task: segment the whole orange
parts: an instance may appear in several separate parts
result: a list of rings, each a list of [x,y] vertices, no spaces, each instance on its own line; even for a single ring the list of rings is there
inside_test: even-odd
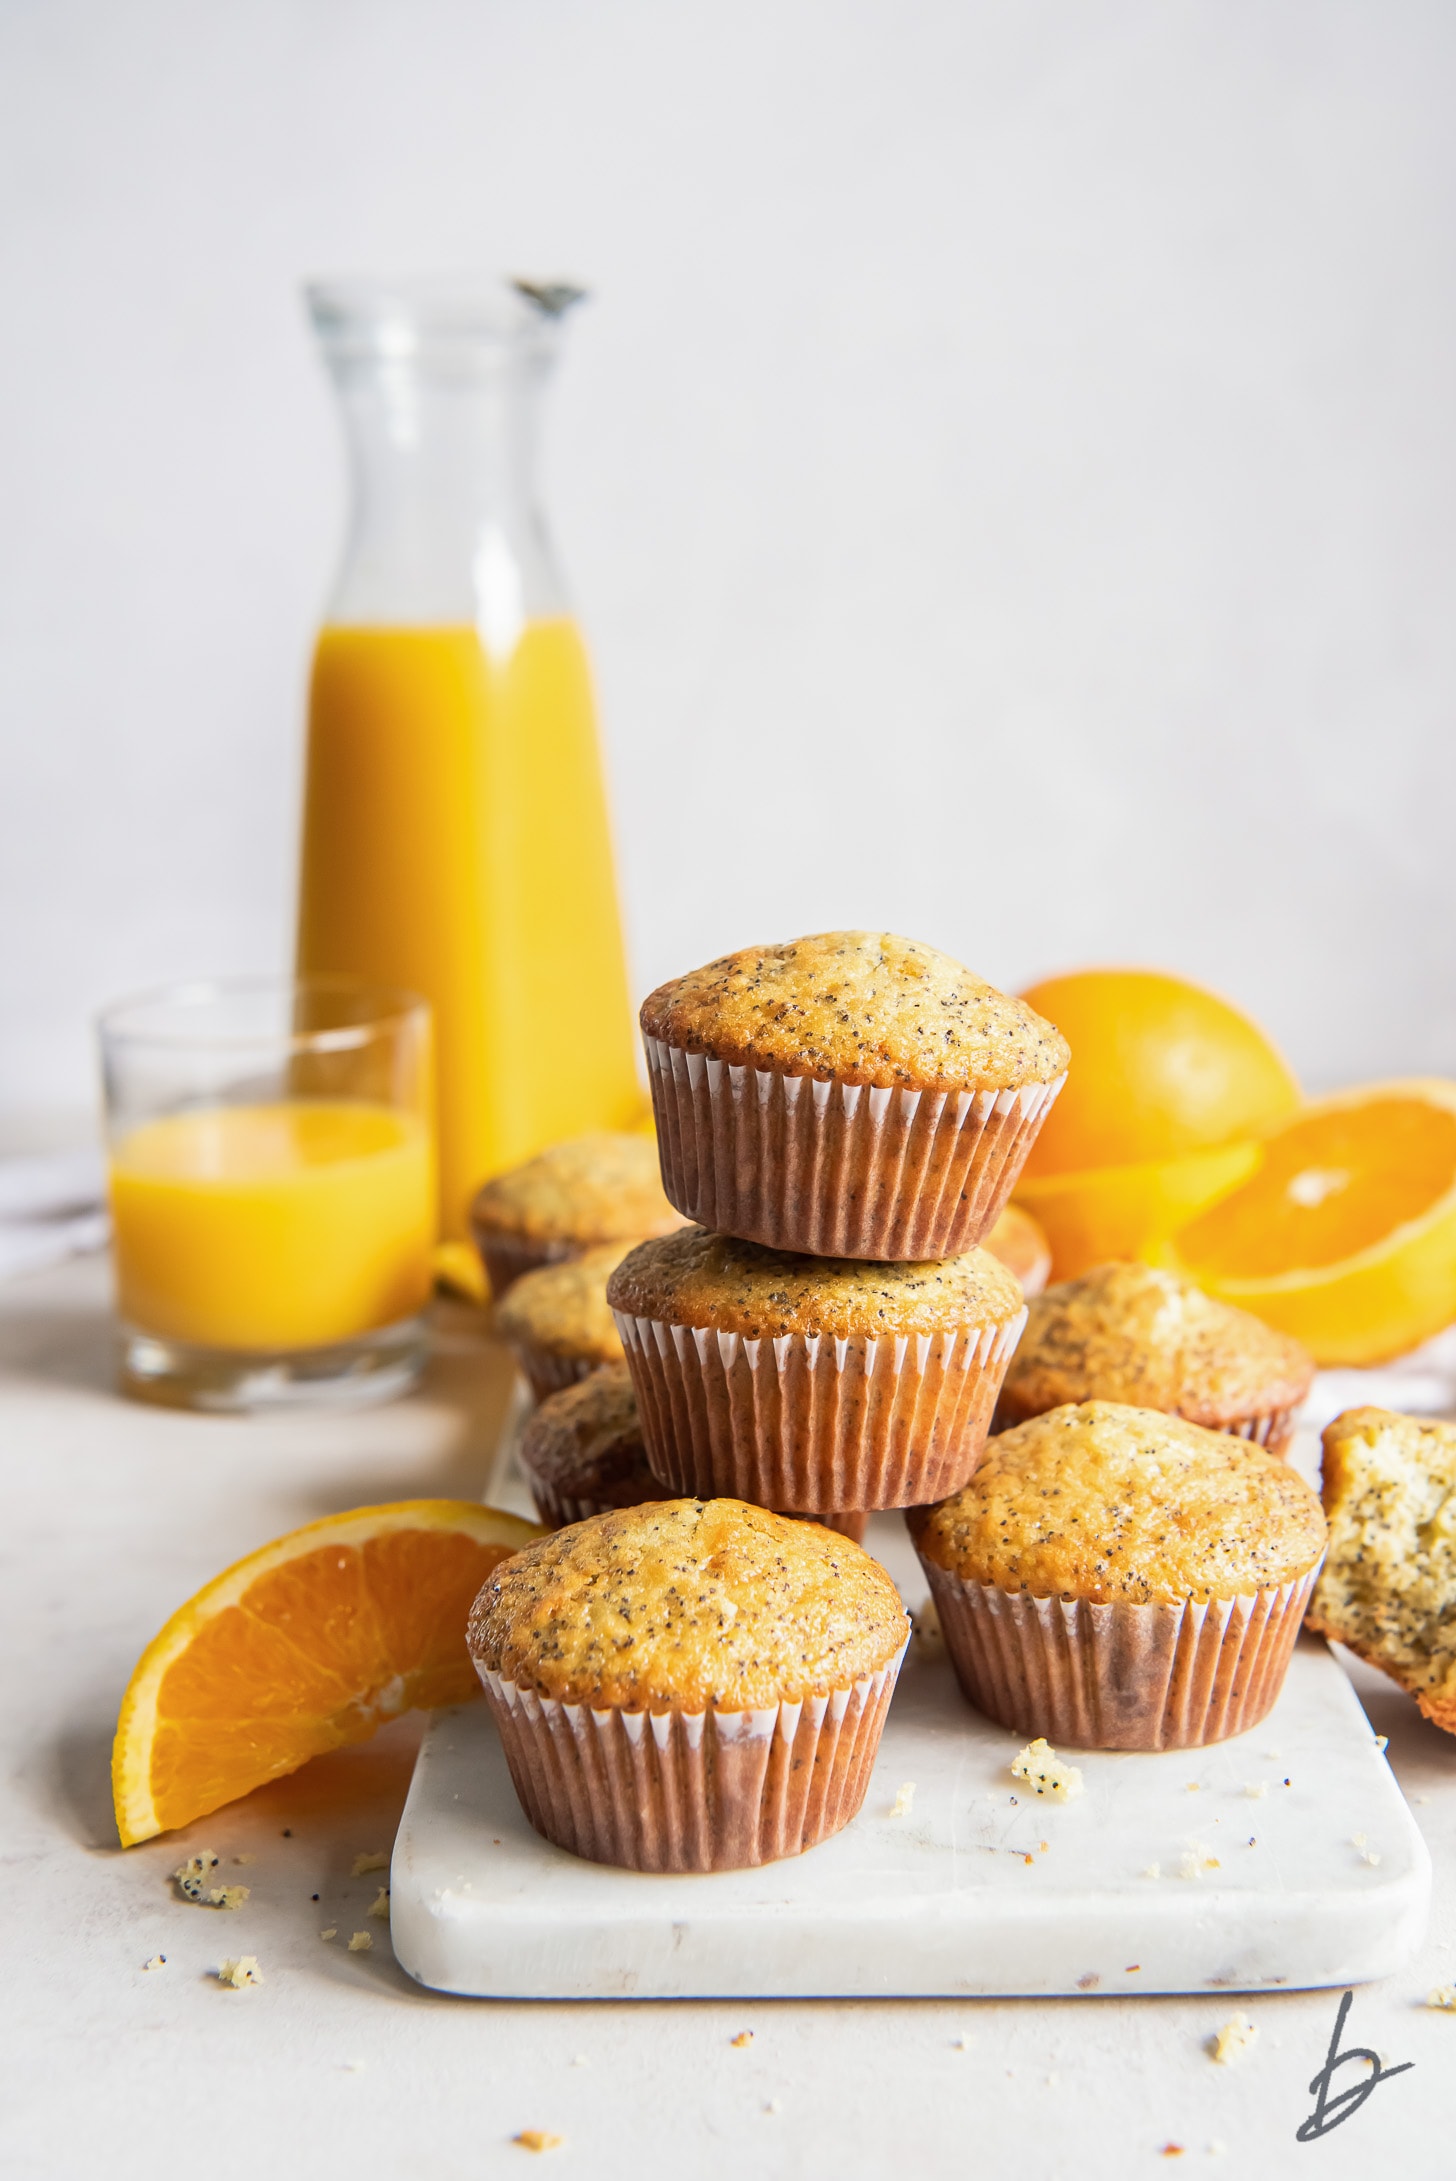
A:
[[[1075,972],[1045,980],[1021,994],[1025,1001],[1059,1028],[1071,1046],[1070,1076],[1032,1149],[1025,1171],[1031,1177],[1170,1160],[1250,1136],[1283,1118],[1300,1103],[1300,1090],[1288,1066],[1261,1030],[1229,1003],[1196,984],[1156,970],[1109,968]]]

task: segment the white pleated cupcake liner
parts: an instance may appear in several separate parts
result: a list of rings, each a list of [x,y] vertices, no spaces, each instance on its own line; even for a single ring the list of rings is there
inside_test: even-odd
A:
[[[589,1245],[567,1240],[538,1241],[502,1234],[475,1223],[474,1228],[475,1241],[486,1272],[492,1302],[499,1302],[512,1285],[525,1274],[549,1264],[565,1262],[582,1254]]]
[[[1055,1746],[1115,1750],[1155,1750],[1202,1746],[1229,1738],[1259,1723],[1277,1699],[1319,1568],[1292,1582],[1229,1599],[1146,1604],[1035,1597],[958,1577],[921,1556],[957,1678],[969,1702],[992,1719],[1026,1738],[1043,1737]]]
[[[923,1260],[958,1255],[978,1245],[1004,1206],[1064,1079],[998,1092],[930,1092],[861,1086],[719,1061],[648,1036],[644,1038],[665,1191],[677,1209],[710,1229],[793,1252],[874,1260]]]
[[[600,1709],[539,1696],[476,1661],[522,1807],[534,1828],[550,1841],[587,1860],[647,1872],[715,1871],[751,1867],[797,1854],[840,1830],[861,1808],[904,1649],[876,1673],[827,1694],[742,1712]]]
[[[942,1499],[968,1482],[981,1456],[1001,1382],[1027,1318],[1024,1308],[1008,1321],[932,1334],[853,1339],[795,1334],[759,1339],[614,1312],[635,1389],[648,1460],[654,1474],[681,1495],[736,1497],[780,1511],[808,1514],[911,1506]]]
[[[1267,1411],[1218,1428],[1262,1447],[1276,1456],[1285,1456],[1293,1437],[1295,1410],[1285,1408]]]

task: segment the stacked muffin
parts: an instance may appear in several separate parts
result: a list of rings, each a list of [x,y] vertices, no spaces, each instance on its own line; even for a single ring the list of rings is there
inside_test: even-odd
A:
[[[998,1391],[1026,1317],[1020,1284],[979,1242],[1000,1214],[1067,1069],[1067,1046],[1052,1026],[936,950],[886,934],[841,932],[733,954],[658,988],[641,1009],[665,1192],[694,1225],[638,1245],[615,1268],[606,1287],[637,1397],[648,1464],[667,1488],[704,1497],[722,1493],[783,1512],[822,1517],[919,1504],[946,1496],[968,1480],[982,1451]]]

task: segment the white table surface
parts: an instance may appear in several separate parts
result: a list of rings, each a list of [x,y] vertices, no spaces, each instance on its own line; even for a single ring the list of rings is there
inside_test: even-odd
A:
[[[1037,2181],[1191,2171],[1364,2177],[1377,2164],[1419,2181],[1456,2171],[1456,2016],[1423,2005],[1431,1985],[1456,1981],[1456,1747],[1383,1680],[1358,1669],[1358,1686],[1429,1843],[1437,1872],[1432,1930],[1422,1954],[1395,1978],[1357,1990],[1344,2041],[1413,2064],[1319,2143],[1295,2143],[1335,2019],[1337,1995],[975,2002],[511,2003],[449,2000],[420,1991],[393,1963],[386,1925],[367,1917],[380,1878],[350,1878],[355,1855],[390,1847],[418,1732],[409,1720],[188,1830],[122,1854],[112,1826],[106,1762],[116,1707],[134,1658],[173,1607],[232,1558],[301,1522],[338,1508],[401,1496],[479,1493],[509,1386],[503,1363],[464,1310],[446,1312],[441,1355],[415,1399],[356,1415],[247,1421],[172,1414],[123,1403],[111,1391],[106,1269],[95,1259],[0,1286],[0,1385],[6,1785],[0,1848],[4,1963],[0,2171],[6,2176],[393,2176],[450,2180],[536,2172],[694,2181],[730,2176],[1036,2175]],[[167,1881],[175,1864],[200,1847],[256,1860],[220,1874],[253,1887],[246,1907],[230,1914],[181,1903]],[[1234,2066],[1214,2065],[1205,2042],[1234,2012],[1248,2012],[1259,2039]],[[223,1956],[255,1953],[267,1982],[257,1990],[224,1990],[212,1973]],[[562,2146],[538,2157],[511,2141],[522,2128],[558,2133]],[[348,1934],[368,1929],[373,1948],[350,1955]]]

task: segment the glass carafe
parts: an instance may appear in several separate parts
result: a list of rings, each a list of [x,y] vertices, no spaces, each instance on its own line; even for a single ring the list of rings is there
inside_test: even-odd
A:
[[[470,1197],[484,1179],[555,1139],[592,1128],[630,1126],[641,1112],[620,920],[588,662],[557,575],[534,484],[539,414],[571,292],[482,283],[319,283],[307,294],[342,411],[351,475],[351,514],[341,570],[316,650],[312,674],[298,935],[300,971],[347,974],[424,994],[436,1012],[441,1235],[464,1238]]]

